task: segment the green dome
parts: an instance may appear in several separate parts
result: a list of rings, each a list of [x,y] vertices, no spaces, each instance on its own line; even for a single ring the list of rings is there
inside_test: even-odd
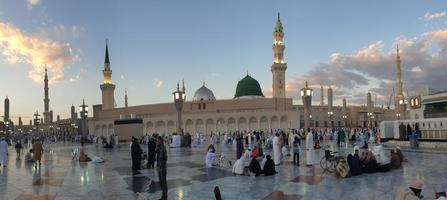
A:
[[[248,75],[247,76],[240,80],[237,85],[236,92],[235,96],[233,97],[236,98],[246,96],[258,96],[262,97],[264,96],[261,89],[259,82],[255,79]]]

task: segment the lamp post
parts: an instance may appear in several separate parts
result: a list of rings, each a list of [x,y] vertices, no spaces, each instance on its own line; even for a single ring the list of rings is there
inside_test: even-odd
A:
[[[347,116],[345,112],[342,116],[344,122],[344,126],[347,127]]]
[[[83,102],[81,106],[79,106],[79,109],[81,117],[81,124],[80,122],[81,130],[81,146],[83,146],[84,142],[84,137],[87,132],[86,130],[87,126],[86,124],[86,120],[88,116],[88,107],[89,106],[85,105],[85,101],[83,98]]]
[[[39,116],[37,109],[36,112],[34,115],[34,124],[37,134],[39,131],[39,126],[38,128],[40,121],[40,114]]]
[[[182,131],[182,120],[181,116],[182,112],[183,104],[186,99],[186,97],[184,89],[180,90],[179,85],[178,83],[177,85],[177,90],[173,92],[174,103],[175,105],[178,117],[177,126],[177,134],[180,134]]]
[[[332,118],[333,114],[334,114],[332,110],[328,111],[328,117],[330,121],[331,127],[332,129],[333,127],[333,122]]]
[[[313,92],[313,90],[312,89],[308,87],[308,84],[306,80],[305,85],[305,87],[300,90],[300,92],[302,99],[304,107],[304,119],[305,123],[304,124],[305,132],[307,132],[309,128],[309,123],[311,115],[310,113],[311,103]]]
[[[375,127],[376,125],[375,121],[376,123],[375,118],[374,114],[373,113],[371,116],[371,119],[372,127]]]
[[[367,115],[368,123],[371,128],[372,126],[372,121],[371,123],[372,115],[373,115],[372,112],[368,112]]]

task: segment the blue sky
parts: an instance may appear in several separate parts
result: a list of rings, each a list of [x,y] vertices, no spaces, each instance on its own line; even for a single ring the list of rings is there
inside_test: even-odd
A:
[[[287,80],[299,80],[312,70],[331,61],[331,54],[352,55],[378,41],[382,41],[384,52],[393,51],[396,38],[416,38],[427,32],[441,30],[446,26],[444,16],[426,20],[423,15],[444,12],[447,1],[258,1],[254,0],[240,1],[236,0],[222,1],[199,0],[195,1],[157,1],[57,0],[0,0],[0,23],[7,24],[9,28],[20,31],[23,37],[37,38],[47,41],[56,42],[68,51],[62,55],[52,52],[45,54],[50,59],[58,57],[60,62],[50,61],[50,72],[64,75],[50,85],[50,106],[56,113],[67,118],[71,104],[79,105],[84,97],[90,106],[101,102],[99,85],[102,79],[101,71],[104,60],[105,39],[109,40],[111,67],[113,71],[113,81],[116,85],[115,96],[118,106],[124,106],[124,89],[128,87],[129,105],[135,105],[171,101],[171,94],[177,82],[185,79],[189,99],[204,80],[218,98],[232,98],[238,81],[248,72],[259,81],[264,92],[268,94],[271,89],[272,35],[277,12],[281,12],[281,18],[284,26],[286,51],[285,56],[288,67],[286,74]],[[0,96],[9,96],[11,100],[11,112],[13,116],[29,117],[38,109],[40,113],[43,108],[43,84],[38,81],[35,76],[43,66],[35,66],[38,61],[30,59],[30,54],[7,51],[8,47],[0,46]],[[291,81],[290,88],[300,88],[304,83]],[[29,74],[34,68],[34,76]],[[289,93],[299,93],[293,89]],[[337,85],[337,80],[330,84]],[[360,89],[368,88],[363,85]]]

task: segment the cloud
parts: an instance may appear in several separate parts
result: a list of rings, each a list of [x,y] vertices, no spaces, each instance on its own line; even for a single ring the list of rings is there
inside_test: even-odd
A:
[[[49,71],[50,83],[56,83],[64,80],[64,65],[78,60],[78,57],[74,54],[72,49],[68,43],[64,43],[52,40],[48,38],[36,35],[28,34],[21,30],[13,24],[0,22],[0,55],[2,55],[8,63],[12,64],[21,63],[28,63],[32,65],[32,69],[28,72],[28,76],[34,81],[40,83],[43,79],[45,65],[47,66]]]
[[[73,25],[74,26],[66,26],[61,24],[50,27],[46,27],[48,26],[43,27],[41,31],[37,35],[42,37],[51,38],[62,41],[76,39],[80,37],[85,31],[86,30],[82,27]]]
[[[153,82],[154,80],[154,86],[155,88],[159,88],[163,85],[163,81],[159,80],[158,78],[154,78]]]
[[[32,9],[33,7],[41,4],[41,0],[27,0],[27,5],[29,9]]]
[[[436,19],[445,17],[447,14],[444,10],[443,12],[433,13],[428,12],[424,14],[426,15],[423,16],[423,20],[424,19],[428,21]]]
[[[210,73],[209,76],[214,77],[218,77],[221,75],[218,73]]]
[[[413,72],[422,72],[422,70],[420,66],[415,66],[417,67],[414,67],[410,70]]]
[[[306,79],[314,90],[314,98],[315,102],[319,102],[320,92],[320,81],[323,80],[327,86],[331,84],[334,89],[334,101],[346,96],[348,103],[361,104],[365,103],[366,92],[370,90],[377,96],[377,100],[385,104],[388,103],[391,94],[395,86],[396,68],[396,52],[395,47],[398,43],[400,49],[402,76],[404,84],[403,88],[404,92],[409,91],[411,95],[416,95],[410,91],[415,91],[422,86],[427,86],[439,89],[447,89],[438,87],[446,87],[447,83],[445,79],[447,76],[447,28],[424,33],[414,38],[397,37],[388,50],[383,41],[376,41],[359,50],[355,54],[333,53],[330,57],[330,62],[320,64],[303,75],[295,75],[287,81],[287,95],[299,99],[297,91],[304,86]],[[327,104],[326,90],[325,88],[325,100]]]

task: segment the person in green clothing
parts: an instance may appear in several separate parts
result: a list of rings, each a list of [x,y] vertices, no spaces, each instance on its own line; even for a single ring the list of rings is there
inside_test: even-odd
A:
[[[157,139],[157,144],[159,151],[159,157],[158,164],[159,162],[158,169],[158,174],[160,186],[162,190],[162,196],[160,200],[166,200],[167,198],[167,189],[168,191],[167,184],[166,176],[167,174],[167,158],[168,160],[167,152],[165,147],[163,138],[160,135]]]

